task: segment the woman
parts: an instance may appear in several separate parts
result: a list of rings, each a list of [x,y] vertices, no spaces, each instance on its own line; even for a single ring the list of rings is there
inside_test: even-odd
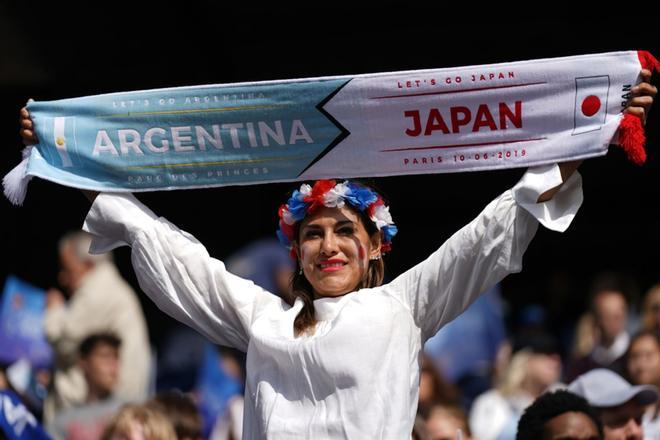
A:
[[[510,439],[515,439],[518,421],[525,409],[539,396],[559,380],[561,372],[561,360],[556,351],[543,346],[542,342],[536,346],[528,346],[517,351],[513,356],[497,387],[478,396],[473,403],[469,417],[470,426],[475,437],[481,440]]]
[[[94,236],[91,251],[103,252],[128,243],[132,248],[132,262],[142,289],[165,312],[201,332],[213,342],[248,352],[243,438],[410,438],[417,406],[421,352],[424,342],[445,324],[462,312],[479,294],[507,274],[521,270],[521,259],[540,222],[555,230],[567,227],[582,201],[576,162],[529,171],[516,186],[491,202],[477,218],[455,234],[430,257],[384,286],[382,256],[396,231],[387,207],[373,190],[350,182],[321,181],[299,188],[280,211],[280,238],[287,241],[298,265],[291,284],[297,297],[293,305],[226,271],[223,263],[210,257],[198,240],[156,215],[129,194],[88,194],[93,203],[83,228]],[[653,88],[648,83],[634,92],[650,96],[633,98],[630,111],[643,113],[652,101]],[[29,144],[35,141],[27,109],[22,109],[22,135]]]
[[[646,294],[644,300],[642,314],[642,328],[645,330],[653,331],[660,335],[660,283],[651,287]]]
[[[430,408],[428,416],[426,420],[426,425],[430,440],[453,440],[459,438],[462,440],[473,440],[467,417],[462,409],[456,405],[446,404],[435,404]]]
[[[177,440],[174,428],[164,413],[148,405],[139,405],[133,404],[124,406],[109,422],[107,427],[101,436],[101,440]]]
[[[435,366],[431,358],[424,354],[421,361],[420,378],[417,413],[427,419],[430,409],[435,405],[459,405],[461,396],[458,389],[444,377],[440,370]]]
[[[660,337],[656,331],[648,329],[637,333],[631,340],[626,357],[626,367],[628,376],[632,384],[637,385],[652,385],[660,387]],[[643,427],[645,438],[660,438],[660,407],[657,403],[650,406],[645,413],[643,420]]]

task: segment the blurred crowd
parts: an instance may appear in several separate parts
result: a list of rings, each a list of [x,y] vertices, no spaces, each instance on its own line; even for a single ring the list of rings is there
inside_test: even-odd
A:
[[[591,291],[584,294],[589,306],[575,324],[569,346],[548,330],[544,307],[537,305],[526,307],[515,332],[506,329],[505,306],[498,286],[487,292],[464,313],[427,342],[421,367],[418,414],[411,437],[419,440],[468,439],[490,440],[555,438],[598,439],[660,439],[660,409],[658,389],[660,385],[660,284],[650,288],[642,298],[641,311],[634,310],[621,281],[612,275],[594,279]],[[110,254],[91,256],[87,251],[91,239],[80,231],[65,235],[59,243],[59,287],[45,291],[40,327],[52,353],[48,362],[38,362],[28,355],[21,357],[0,346],[0,439],[52,438],[57,439],[240,439],[242,434],[245,354],[229,348],[214,346],[193,331],[182,326],[155,338],[161,341],[158,351],[151,347],[145,318],[135,291],[120,275]],[[274,240],[264,239],[251,244],[226,260],[228,269],[291,302],[288,284],[293,267],[286,251]]]

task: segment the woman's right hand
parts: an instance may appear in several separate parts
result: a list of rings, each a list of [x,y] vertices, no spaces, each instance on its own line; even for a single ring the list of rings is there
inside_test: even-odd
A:
[[[19,111],[20,116],[19,118],[20,130],[19,132],[23,142],[27,146],[37,144],[38,142],[34,128],[34,124],[26,107],[24,107]],[[84,195],[92,204],[99,193],[95,191],[87,190],[81,190]]]
[[[27,109],[27,107],[23,107],[20,111],[20,116],[19,120],[20,128],[20,135],[24,144],[27,145],[33,145],[39,143],[34,130],[34,124]]]

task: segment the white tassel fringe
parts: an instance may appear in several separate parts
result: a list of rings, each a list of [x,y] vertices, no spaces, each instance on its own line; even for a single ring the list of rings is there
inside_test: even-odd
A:
[[[22,161],[3,178],[4,194],[11,203],[18,206],[22,205],[26,196],[28,183],[33,177],[27,174],[27,166],[31,151],[34,146],[28,146],[22,150]]]

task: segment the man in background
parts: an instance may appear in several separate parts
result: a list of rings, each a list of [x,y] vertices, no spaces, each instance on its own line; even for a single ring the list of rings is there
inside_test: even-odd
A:
[[[594,345],[589,354],[581,358],[575,359],[569,364],[567,378],[570,381],[582,374],[596,368],[607,368],[619,374],[624,374],[624,357],[629,345],[630,337],[627,331],[628,307],[625,296],[620,290],[613,288],[603,288],[598,290],[593,294],[591,302],[591,312],[593,317],[595,334]]]
[[[99,438],[108,422],[124,402],[112,396],[119,379],[120,351],[121,341],[113,334],[100,333],[89,336],[81,343],[79,351],[79,366],[82,371],[86,382],[87,394],[84,405],[63,410],[57,414],[53,423],[49,430],[54,438],[60,440],[93,440]]]
[[[565,390],[558,390],[543,394],[530,405],[519,420],[516,440],[561,439],[590,440],[603,440],[603,427],[597,412],[584,398]]]
[[[657,387],[650,385],[643,385],[633,386],[620,376],[610,370],[601,368],[590,371],[579,377],[569,385],[568,390],[586,399],[599,413],[601,421],[604,427],[604,440],[642,440],[644,436],[642,425],[642,419],[647,406],[657,401],[659,396]]]
[[[145,319],[135,292],[120,275],[109,254],[93,255],[88,253],[91,237],[80,231],[69,234],[62,238],[59,245],[60,269],[58,281],[68,294],[68,303],[59,289],[51,289],[47,292],[45,320],[44,325],[46,337],[53,346],[55,358],[53,388],[45,403],[44,418],[46,422],[52,422],[57,411],[83,403],[88,393],[86,383],[78,362],[78,349],[82,341],[88,336],[99,333],[112,333],[122,341],[119,357],[119,376],[115,392],[118,397],[125,400],[143,399],[147,391],[150,363],[150,350]]]

